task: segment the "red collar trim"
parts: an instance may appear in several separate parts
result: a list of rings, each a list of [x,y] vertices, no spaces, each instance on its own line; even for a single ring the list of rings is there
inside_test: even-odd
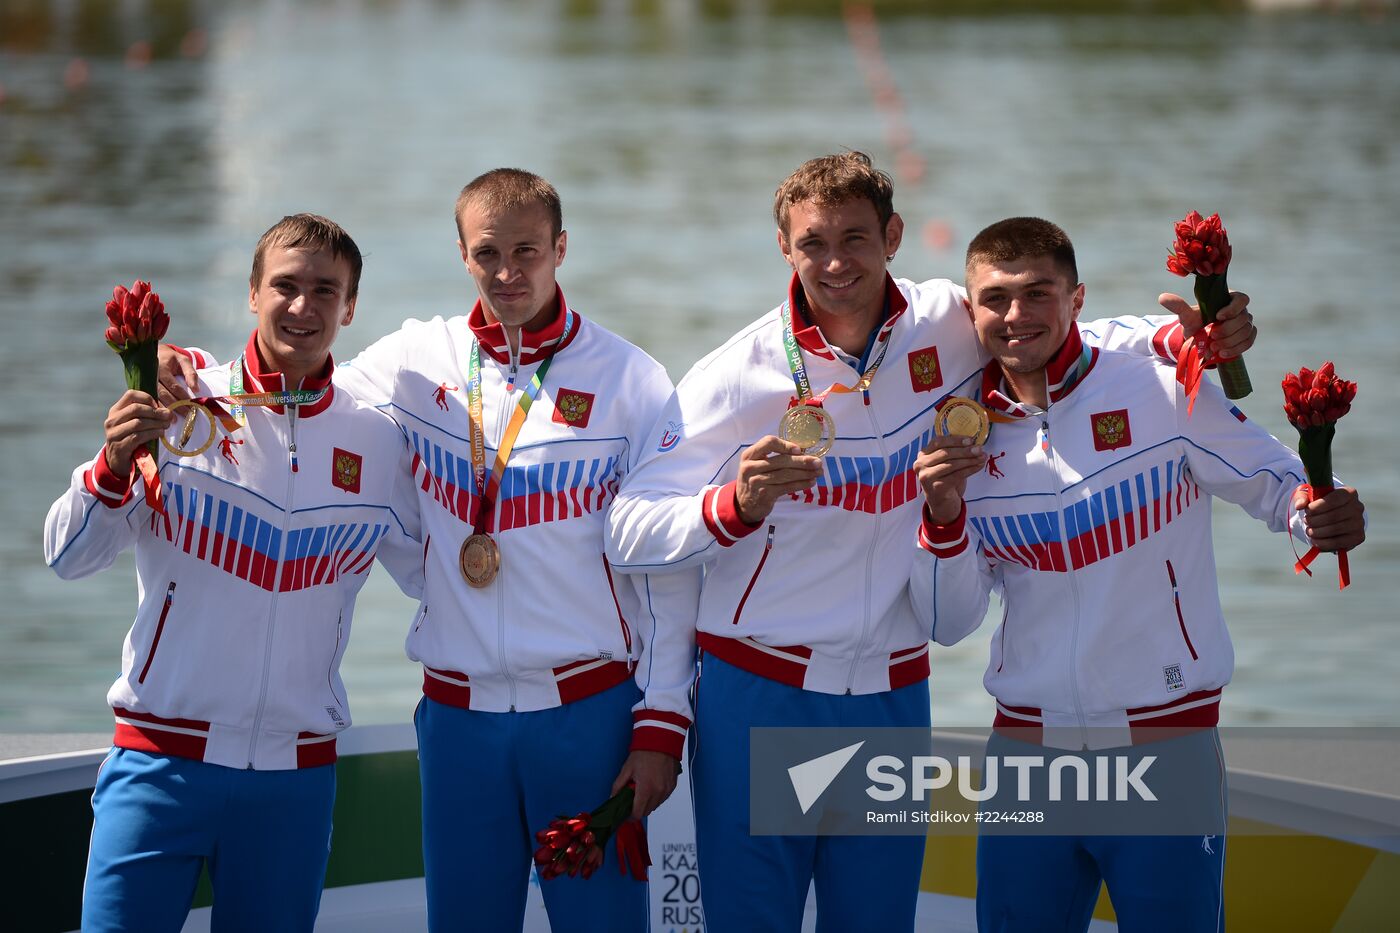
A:
[[[1053,404],[1070,394],[1082,381],[1097,361],[1099,349],[1085,346],[1076,325],[1070,331],[1061,347],[1047,364],[1045,370],[1049,402]],[[987,407],[1015,418],[1031,417],[1034,413],[1031,408],[1011,398],[1001,365],[997,360],[991,360],[984,369],[981,389],[982,401]]]
[[[836,359],[835,354],[818,326],[807,321],[806,315],[799,310],[806,305],[803,289],[798,276],[794,273],[789,284],[788,307],[792,315],[792,325],[795,338],[802,349],[827,359]],[[887,315],[877,334],[877,342],[886,340],[896,321],[907,310],[908,302],[891,276],[886,273],[885,304]]]
[[[539,362],[561,351],[577,336],[581,322],[578,315],[568,307],[561,288],[556,284],[556,295],[559,311],[553,319],[537,331],[521,330],[520,364],[531,364]],[[510,348],[503,325],[498,322],[487,322],[479,298],[468,315],[468,324],[483,349],[500,364],[510,363]],[[571,315],[573,320],[566,335],[565,323]]]
[[[243,356],[244,366],[244,391],[248,394],[285,391],[286,387],[282,373],[268,369],[257,345],[257,333],[256,328],[247,343]],[[310,417],[325,411],[330,405],[335,392],[331,381],[335,363],[329,353],[325,364],[317,374],[303,378],[299,386],[289,387],[310,391],[317,391],[326,387],[326,393],[316,403],[298,406],[298,416]],[[284,405],[267,406],[273,413],[284,414]]]
[[[1045,372],[1051,403],[1068,394],[1092,365],[1092,358],[1084,367],[1080,365],[1084,347],[1078,328],[1072,325],[1061,347],[1046,365]]]

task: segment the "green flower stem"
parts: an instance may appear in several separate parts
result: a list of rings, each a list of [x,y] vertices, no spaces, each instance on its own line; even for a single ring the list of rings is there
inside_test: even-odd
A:
[[[1324,495],[1333,489],[1333,480],[1331,446],[1335,431],[1335,423],[1326,423],[1322,425],[1299,429],[1300,438],[1298,448],[1299,455],[1304,465],[1309,484],[1317,495]]]
[[[1211,276],[1194,275],[1194,291],[1204,324],[1214,323],[1218,312],[1226,306],[1230,300],[1225,273]],[[1243,358],[1238,358],[1217,364],[1222,388],[1229,399],[1240,399],[1252,393],[1252,386]]]
[[[158,399],[158,342],[153,340],[147,342],[130,346],[124,351],[118,351],[124,367],[127,388],[145,392],[154,399]],[[146,446],[157,463],[159,462],[159,445],[157,441],[149,441]]]
[[[635,791],[631,786],[625,786],[622,790],[606,801],[591,813],[590,827],[598,834],[606,838],[623,822],[630,817],[634,805]]]

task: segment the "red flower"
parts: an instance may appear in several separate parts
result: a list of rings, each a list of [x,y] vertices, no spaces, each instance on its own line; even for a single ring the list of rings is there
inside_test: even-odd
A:
[[[106,315],[110,323],[105,332],[105,339],[115,352],[123,353],[138,345],[160,340],[165,334],[169,324],[169,318],[158,295],[152,291],[149,283],[137,280],[130,290],[118,285],[113,292],[113,300],[106,302]]]
[[[615,833],[620,872],[630,870],[635,879],[646,881],[646,869],[651,863],[647,848],[645,830],[641,822],[629,819],[635,796],[634,785],[629,784],[590,813],[582,812],[571,818],[561,816],[536,833],[535,838],[540,847],[534,852],[534,860],[541,880],[548,880],[564,874],[588,878],[603,864],[607,842]]]
[[[1348,412],[1357,390],[1357,383],[1336,378],[1334,364],[1326,361],[1316,373],[1302,366],[1297,374],[1287,373],[1281,383],[1285,398],[1284,409],[1289,420],[1299,431],[1336,422]]]
[[[582,812],[572,818],[560,817],[552,821],[547,828],[536,833],[536,841],[542,845],[534,853],[534,859],[542,879],[550,879],[566,873],[572,876],[582,871],[588,877],[602,860],[602,853],[595,834],[589,827],[591,814]]]
[[[1194,209],[1181,221],[1175,225],[1176,241],[1167,261],[1167,269],[1176,275],[1184,277],[1190,274],[1206,276],[1223,275],[1227,270],[1231,257],[1231,249],[1226,232],[1217,213],[1203,219]]]

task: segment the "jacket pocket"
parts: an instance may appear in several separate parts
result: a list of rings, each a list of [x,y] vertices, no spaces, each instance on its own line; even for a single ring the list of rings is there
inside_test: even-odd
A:
[[[605,554],[601,555],[607,581],[617,614],[620,626],[628,661],[632,661],[632,639],[629,626],[625,618],[618,599],[611,569]]]
[[[1192,643],[1182,612],[1178,584],[1171,561],[1166,560],[1166,568],[1171,586],[1176,615],[1183,640],[1193,661],[1200,659]]]
[[[775,525],[769,524],[763,550],[752,576],[736,608],[732,623],[737,625],[746,602],[756,584],[773,547],[775,535]]]
[[[336,641],[326,675],[328,687],[331,694],[342,708],[346,705],[345,700],[336,692],[334,684],[334,677],[338,667],[342,643],[344,639],[344,612],[338,615],[337,624]],[[341,718],[333,712],[331,717],[337,724],[341,724]]]
[[[173,603],[173,597],[176,587],[175,581],[171,581],[168,585],[163,606],[158,621],[147,659],[138,677],[138,683],[144,683],[157,651],[169,613]]]

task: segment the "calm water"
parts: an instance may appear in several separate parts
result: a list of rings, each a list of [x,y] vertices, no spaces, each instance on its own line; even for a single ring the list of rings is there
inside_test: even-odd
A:
[[[913,278],[960,274],[961,245],[986,222],[1030,212],[1060,221],[1075,239],[1089,293],[1086,317],[1152,310],[1157,292],[1180,287],[1162,267],[1173,221],[1190,208],[1221,211],[1237,246],[1232,282],[1250,293],[1263,333],[1249,360],[1257,390],[1244,410],[1292,442],[1276,385],[1285,370],[1331,358],[1362,390],[1337,444],[1337,470],[1364,490],[1372,538],[1352,559],[1354,587],[1338,594],[1330,560],[1313,580],[1293,577],[1289,544],[1232,508],[1216,508],[1223,593],[1239,664],[1225,708],[1229,722],[1394,723],[1400,720],[1400,555],[1397,417],[1382,395],[1400,357],[1393,271],[1400,235],[1400,16],[1378,15],[885,17],[880,24],[881,59],[899,92],[908,138],[890,132],[899,111],[877,106],[841,16],[787,14],[794,4],[751,2],[254,2],[74,3],[0,7],[0,531],[0,731],[107,729],[103,700],[136,599],[129,556],[102,576],[61,583],[41,563],[42,518],[73,467],[100,445],[102,416],[122,386],[119,363],[101,342],[102,302],[114,284],[152,278],[175,319],[171,338],[231,353],[247,337],[246,272],[255,237],[283,213],[314,209],[345,223],[368,255],[358,314],[336,353],[346,358],[408,317],[461,313],[474,295],[455,248],[450,206],[459,187],[482,170],[509,163],[541,172],[561,188],[571,240],[561,280],[575,306],[650,350],[678,378],[699,356],[779,300],[787,278],[769,216],[773,187],[804,158],[848,147],[865,149],[889,167],[903,151],[923,161],[923,176],[897,178],[897,203],[911,230],[893,269]],[[345,670],[359,722],[405,721],[422,676],[400,653],[411,607],[378,572],[366,586]],[[935,653],[935,722],[986,724],[991,708],[979,684],[990,624],[971,643]]]

